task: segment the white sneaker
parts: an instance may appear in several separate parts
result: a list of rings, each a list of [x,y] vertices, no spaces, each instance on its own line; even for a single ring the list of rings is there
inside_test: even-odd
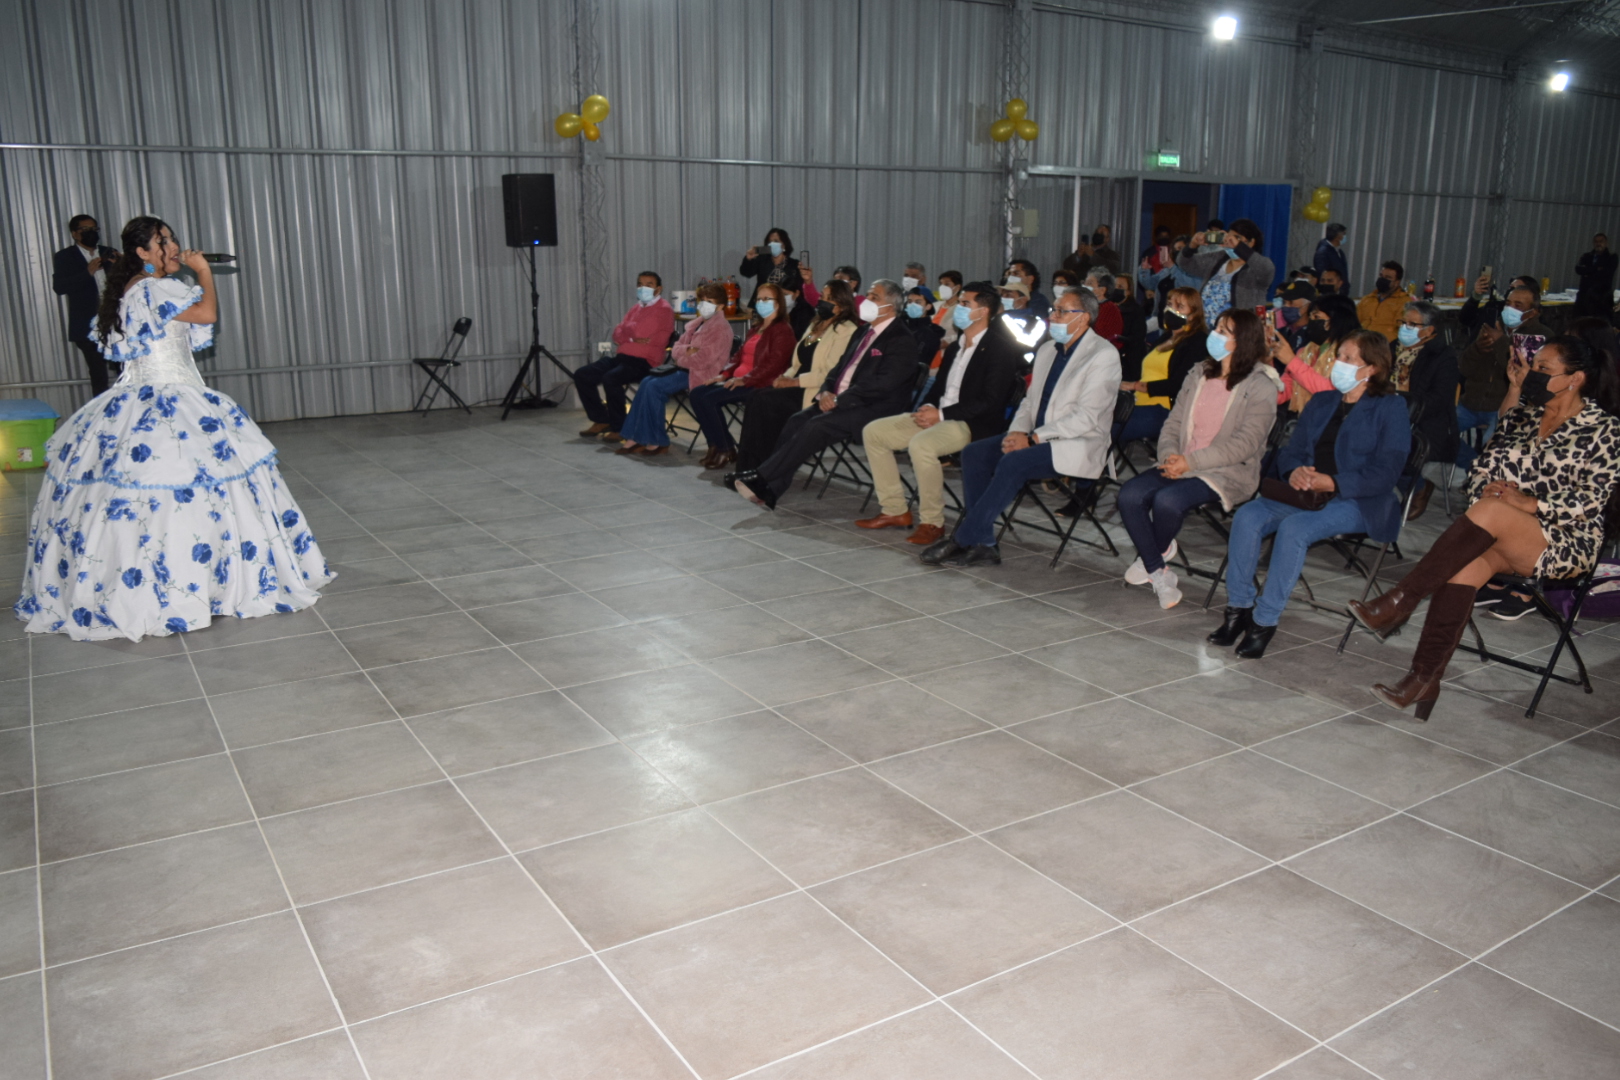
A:
[[[1166,566],[1151,575],[1149,581],[1162,608],[1167,610],[1177,605],[1182,600],[1182,594],[1177,585],[1176,575]]]
[[[1137,557],[1125,572],[1124,578],[1127,584],[1138,586],[1150,584],[1150,576],[1146,570],[1141,558]],[[1173,539],[1163,558],[1167,565],[1175,556],[1178,550],[1176,541]]]

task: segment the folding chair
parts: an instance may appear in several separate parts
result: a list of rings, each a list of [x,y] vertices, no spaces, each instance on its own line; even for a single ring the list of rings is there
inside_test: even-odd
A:
[[[1026,482],[1011,506],[1002,516],[996,542],[1009,530],[1015,533],[1018,526],[1057,537],[1059,545],[1048,566],[1055,569],[1071,538],[1117,557],[1119,553],[1112,539],[1096,516],[1095,509],[1104,485],[1100,478],[1081,487],[1080,479],[1059,475],[1044,481],[1038,480]],[[1075,503],[1076,509],[1065,526],[1042,498],[1038,485],[1043,483],[1054,483],[1067,502]],[[1026,499],[1032,501],[1045,517],[1048,524],[1015,520],[1018,511]],[[1073,534],[1081,519],[1088,520],[1103,538],[1103,544]]]
[[[1366,584],[1360,599],[1364,604],[1375,588],[1383,592],[1378,576],[1388,553],[1394,550],[1399,558],[1398,541],[1413,499],[1422,479],[1422,471],[1427,462],[1430,450],[1427,438],[1414,430],[1407,465],[1402,477],[1412,480],[1405,498],[1401,504],[1401,517],[1396,538],[1380,545],[1378,553],[1370,570],[1366,575]],[[1339,542],[1334,545],[1342,551],[1344,543],[1353,543],[1357,545],[1351,561],[1359,563],[1359,546],[1366,541],[1365,534],[1354,534],[1347,536],[1330,538],[1329,543]],[[1336,651],[1341,655],[1357,624],[1354,616],[1347,616],[1348,623]],[[1317,605],[1319,610],[1336,610]]]
[[[1123,430],[1134,412],[1136,401],[1134,392],[1122,390],[1118,392],[1111,428],[1109,452],[1111,465],[1116,459],[1134,475],[1140,472],[1130,460],[1126,447],[1118,441],[1118,436]],[[1098,483],[1119,482],[1116,467],[1111,477],[1107,474],[1103,477],[1099,477]]]
[[[430,412],[441,390],[457,405],[471,415],[471,408],[444,379],[441,373],[446,369],[453,369],[462,365],[456,358],[464,344],[472,323],[471,317],[461,317],[455,323],[439,358],[414,358],[413,363],[424,371],[428,378],[413,406],[412,412],[421,412],[424,417]]]
[[[1262,476],[1267,475],[1277,452],[1288,442],[1297,423],[1297,417],[1287,412],[1280,412],[1267,438],[1267,449],[1262,461]],[[1192,567],[1183,549],[1178,552],[1187,573],[1193,576],[1209,576],[1211,584],[1203,604],[1205,611],[1209,608],[1219,585],[1224,579],[1224,571],[1227,565],[1227,558],[1224,554],[1219,568],[1213,574]],[[1229,513],[1222,511],[1218,517],[1214,510],[1207,504],[1197,509],[1201,516],[1229,544],[1230,534],[1227,525],[1235,511]]]

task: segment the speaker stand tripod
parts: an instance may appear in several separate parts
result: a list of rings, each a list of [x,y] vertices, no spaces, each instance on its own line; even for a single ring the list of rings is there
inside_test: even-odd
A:
[[[530,287],[531,327],[531,343],[527,354],[503,400],[501,419],[505,420],[514,408],[520,409],[554,407],[556,403],[542,397],[538,389],[540,356],[546,358],[572,380],[574,373],[539,342],[537,281],[535,266],[535,249],[532,244],[528,249],[528,279]],[[532,371],[537,388],[530,391],[528,397],[519,400],[519,394],[528,389],[527,383]]]

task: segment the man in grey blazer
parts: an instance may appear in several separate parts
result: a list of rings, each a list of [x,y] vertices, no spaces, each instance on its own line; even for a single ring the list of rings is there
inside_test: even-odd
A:
[[[1121,363],[1117,349],[1090,329],[1099,309],[1098,299],[1087,290],[1069,290],[1053,304],[1050,328],[1053,337],[1037,350],[1032,382],[1006,433],[970,443],[961,453],[965,508],[952,536],[926,549],[921,556],[926,563],[962,566],[1001,562],[994,532],[997,518],[1028,481],[1063,475],[1089,481],[1099,479],[1107,459],[1113,415],[1121,381]]]

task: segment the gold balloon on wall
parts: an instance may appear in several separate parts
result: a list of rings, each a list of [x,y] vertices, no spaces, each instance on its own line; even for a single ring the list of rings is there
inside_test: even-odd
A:
[[[580,113],[584,120],[592,124],[599,124],[606,119],[610,112],[610,103],[604,95],[594,94],[585,99],[581,107]]]
[[[1314,189],[1311,201],[1325,207],[1330,203],[1333,194],[1331,188],[1325,186],[1321,186]]]
[[[1018,136],[1025,141],[1033,141],[1039,136],[1039,124],[1031,119],[1023,118],[1015,122]]]
[[[1016,135],[1026,141],[1032,141],[1039,136],[1039,125],[1028,117],[1028,106],[1024,100],[1015,98],[1007,102],[1004,108],[1005,115],[993,122],[989,129],[990,137],[997,142],[1006,142]]]
[[[1326,223],[1330,217],[1329,209],[1319,204],[1314,203],[1306,205],[1301,214],[1309,220],[1320,223]]]
[[[1015,122],[1004,117],[993,122],[990,128],[990,138],[999,143],[1004,143],[1011,139],[1015,133],[1016,127]]]
[[[580,115],[572,113],[566,113],[558,115],[554,122],[554,129],[561,138],[570,138],[581,133],[584,121]]]
[[[1027,116],[1027,103],[1021,99],[1012,99],[1005,106],[1005,116],[1016,123]]]
[[[583,124],[583,133],[585,138],[591,142],[595,142],[599,140],[601,136],[600,130],[596,124],[588,121]]]

